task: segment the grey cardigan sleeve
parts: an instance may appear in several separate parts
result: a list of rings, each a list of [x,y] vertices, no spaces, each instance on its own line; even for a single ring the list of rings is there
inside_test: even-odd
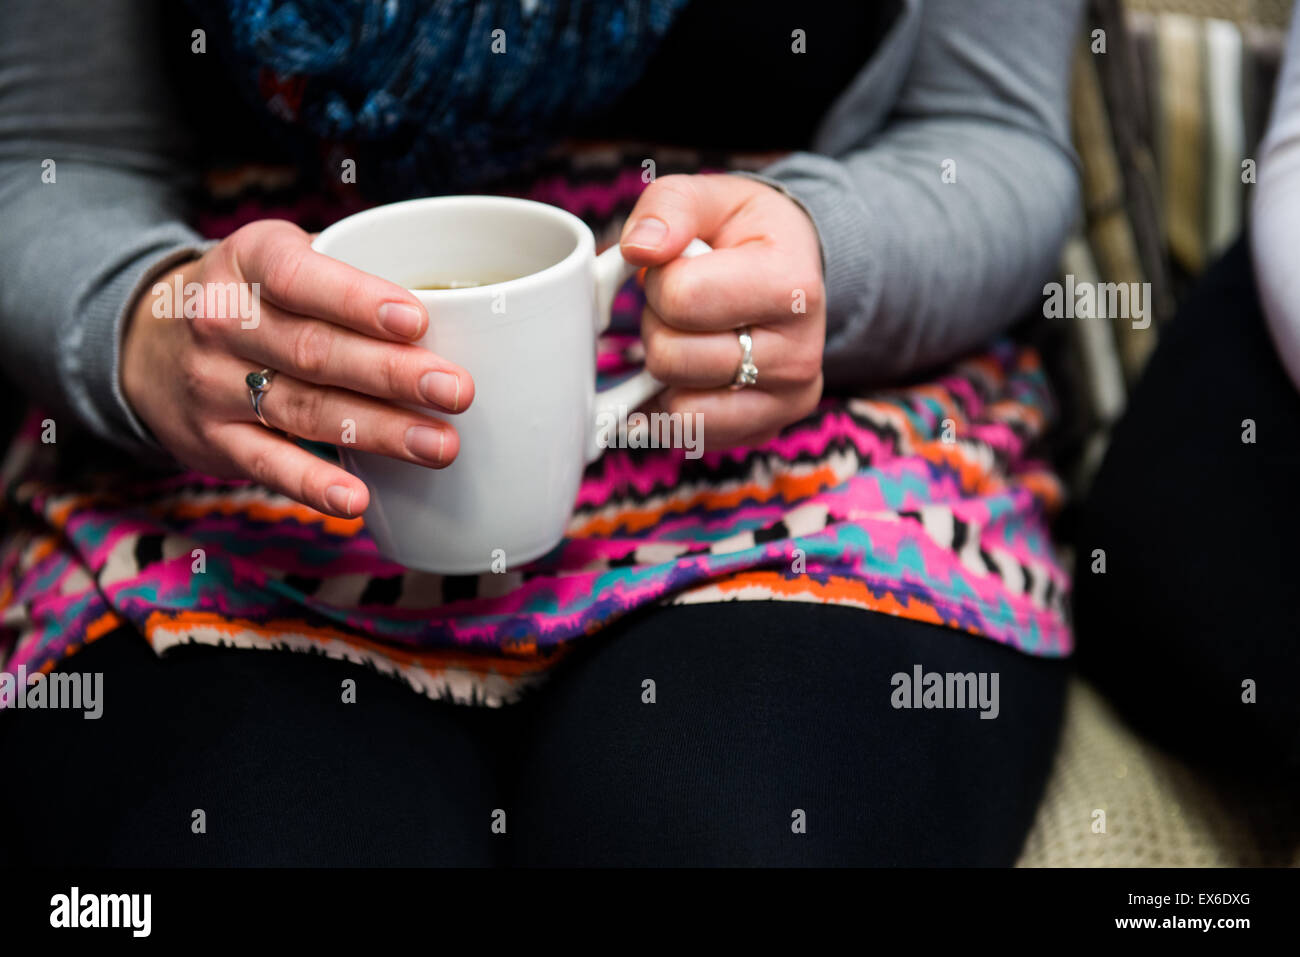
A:
[[[186,225],[180,201],[184,126],[160,64],[157,7],[141,0],[6,0],[0,43],[0,362],[7,377],[59,418],[70,415],[96,435],[146,455],[159,449],[124,401],[118,379],[119,343],[127,306],[161,269],[202,249],[201,238]]]
[[[907,0],[904,13],[878,53],[823,120],[812,152],[796,153],[765,169],[759,177],[780,185],[810,212],[822,240],[828,315],[824,369],[828,385],[859,386],[888,381],[957,356],[987,340],[1028,309],[1057,268],[1059,252],[1077,214],[1078,166],[1068,135],[1069,74],[1081,4],[1078,0]],[[807,37],[810,56],[817,38]]]

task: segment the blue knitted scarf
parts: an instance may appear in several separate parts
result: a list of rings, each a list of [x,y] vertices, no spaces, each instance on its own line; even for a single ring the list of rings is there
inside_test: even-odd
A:
[[[190,0],[210,32],[209,43],[223,52],[240,85],[286,123],[300,127],[319,142],[352,151],[359,183],[391,196],[450,191],[512,172],[576,120],[596,114],[635,81],[685,0],[346,0]]]

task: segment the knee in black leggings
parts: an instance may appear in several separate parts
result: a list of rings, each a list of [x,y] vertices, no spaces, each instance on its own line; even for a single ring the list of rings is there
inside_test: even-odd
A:
[[[1288,545],[1300,539],[1300,515],[1292,501],[1300,456],[1300,397],[1273,351],[1256,295],[1248,250],[1242,241],[1208,272],[1161,339],[1121,421],[1081,514],[1074,604],[1080,665],[1142,731],[1191,760],[1257,776],[1300,769],[1300,684],[1297,679],[1300,608],[1293,597],[1300,566]],[[1098,548],[1105,553],[1105,571],[1091,558]]]
[[[670,608],[640,619],[556,675],[554,686],[537,698],[519,768],[515,860],[521,864],[782,865],[1009,865],[1015,861],[1045,780],[1057,731],[1065,676],[1063,663],[1036,660],[981,639],[934,627],[846,609],[776,603]],[[999,715],[982,720],[977,709],[896,709],[892,677],[918,665],[927,671],[998,674]],[[645,700],[646,681],[654,681],[654,704]]]

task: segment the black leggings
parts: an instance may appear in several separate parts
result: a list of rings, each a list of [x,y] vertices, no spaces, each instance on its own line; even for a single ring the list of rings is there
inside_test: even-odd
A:
[[[1300,396],[1273,351],[1257,298],[1247,244],[1242,241],[1208,272],[1162,337],[1111,444],[1081,518],[1074,603],[1080,664],[1143,732],[1195,762],[1257,777],[1300,770],[1300,563],[1288,550],[1300,541]],[[1105,573],[1093,572],[1095,549],[1105,551]],[[1243,702],[1247,681],[1255,682],[1256,703]],[[1255,443],[1243,442],[1247,419],[1254,421]]]
[[[1060,720],[1066,664],[1019,654],[980,637],[852,609],[785,603],[746,603],[661,608],[634,616],[583,643],[542,689],[518,705],[492,711],[429,701],[372,670],[314,656],[188,646],[159,660],[136,632],[115,631],[65,662],[65,670],[104,673],[104,714],[96,721],[57,711],[0,713],[0,751],[10,772],[0,810],[14,826],[1,846],[14,860],[63,865],[619,865],[1010,865],[1018,855],[1049,769]],[[997,672],[999,716],[981,720],[978,710],[905,710],[891,706],[891,676],[920,664],[927,672]],[[357,681],[357,703],[341,702],[344,678]],[[195,810],[204,812],[206,833],[192,833]],[[645,703],[645,681],[654,681],[654,704]]]

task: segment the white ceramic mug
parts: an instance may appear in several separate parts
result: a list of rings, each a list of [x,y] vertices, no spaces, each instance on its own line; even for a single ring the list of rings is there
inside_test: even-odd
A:
[[[419,344],[466,369],[474,379],[475,397],[469,409],[451,418],[460,435],[460,453],[450,466],[437,470],[341,446],[343,464],[367,483],[372,496],[364,519],[382,554],[408,567],[446,574],[468,574],[514,567],[547,553],[562,540],[586,464],[598,457],[597,417],[635,408],[663,388],[645,369],[606,391],[595,391],[596,338],[610,323],[610,308],[618,288],[637,268],[624,262],[617,245],[596,257],[593,233],[580,219],[561,209],[528,200],[486,196],[454,196],[414,200],[374,208],[341,220],[323,231],[312,244],[317,251],[404,286],[487,281],[469,288],[412,290],[428,309],[430,328]],[[683,255],[708,252],[708,246],[696,239]]]

